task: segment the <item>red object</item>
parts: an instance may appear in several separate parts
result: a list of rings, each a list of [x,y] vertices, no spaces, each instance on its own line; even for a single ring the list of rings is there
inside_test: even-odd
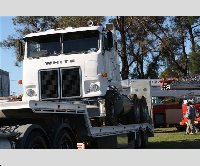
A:
[[[21,85],[23,84],[22,80],[18,80],[18,84]]]
[[[77,149],[85,149],[85,144],[83,143],[77,143]]]
[[[185,118],[185,115],[187,111],[187,104],[182,104],[182,119],[180,123],[181,126],[183,126],[187,125],[187,118]],[[200,103],[195,103],[194,105],[196,109],[199,113],[200,115]],[[195,121],[195,123],[194,121],[195,125],[199,124],[200,122],[200,116],[198,116]]]
[[[158,82],[162,83],[161,84],[162,91],[163,89],[166,90],[168,89],[167,86],[176,81],[178,80],[174,78],[173,79],[169,78],[164,78]]]
[[[179,123],[182,117],[182,108],[181,104],[161,104],[157,105],[154,105],[153,108],[153,115],[154,125],[157,127],[161,126],[165,127],[175,125],[179,125]]]
[[[175,79],[163,79],[158,82],[162,83],[166,83],[169,84],[176,81]]]
[[[105,77],[103,78],[107,77],[107,73],[105,72],[103,72],[102,75],[102,77]]]

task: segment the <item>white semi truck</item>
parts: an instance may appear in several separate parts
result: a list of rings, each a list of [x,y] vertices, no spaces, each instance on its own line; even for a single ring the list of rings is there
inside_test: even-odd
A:
[[[103,26],[91,26],[77,28],[69,27],[65,29],[52,29],[42,32],[38,32],[29,34],[24,37],[25,49],[23,49],[22,41],[18,41],[19,53],[24,56],[23,65],[23,94],[22,101],[6,101],[0,102],[0,148],[40,149],[45,148],[54,149],[52,148],[61,149],[77,148],[77,144],[82,145],[86,148],[115,148],[117,144],[117,135],[124,134],[128,134],[128,143],[136,148],[142,148],[146,146],[148,141],[148,137],[153,135],[153,126],[146,100],[145,95],[139,97],[133,91],[133,87],[126,83],[131,81],[127,80],[122,81],[120,78],[120,68],[117,51],[117,40],[114,29],[111,25]],[[145,87],[141,91],[148,91]],[[138,92],[138,88],[134,90]]]

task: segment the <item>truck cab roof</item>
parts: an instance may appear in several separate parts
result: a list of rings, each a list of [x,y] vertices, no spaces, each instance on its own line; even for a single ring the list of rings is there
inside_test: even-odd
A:
[[[77,28],[73,27],[69,27],[64,29],[60,28],[54,29],[50,29],[46,31],[41,31],[41,32],[39,31],[35,33],[31,33],[25,36],[25,38],[33,37],[36,36],[47,35],[51,34],[66,33],[73,32],[82,31],[93,30],[97,30],[101,32],[103,30],[103,26],[91,26],[89,27],[79,27]]]

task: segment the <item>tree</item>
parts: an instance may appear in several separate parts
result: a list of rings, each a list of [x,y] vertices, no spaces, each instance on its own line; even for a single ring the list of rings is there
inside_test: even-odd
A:
[[[189,68],[191,73],[189,74],[194,75],[200,75],[200,66],[199,68],[200,64],[200,47],[198,47],[200,46],[196,47],[196,52],[191,52],[189,56],[190,57],[189,60]]]
[[[120,38],[118,41],[120,44],[120,46],[118,52],[121,59],[122,64],[122,68],[121,73],[122,80],[128,79],[129,73],[129,69],[127,53],[126,36],[126,28],[127,30],[126,17],[124,16],[116,16],[116,17],[109,20],[109,21],[113,23],[116,28],[117,31],[119,32]]]
[[[173,71],[179,75],[180,76],[184,76],[188,75],[189,67],[189,59],[194,62],[193,67],[197,63],[192,60],[196,58],[194,57],[199,55],[196,52],[196,47],[198,46],[198,42],[200,31],[200,21],[199,17],[193,17],[189,16],[187,17],[173,17],[169,20],[170,24],[170,30],[167,36],[162,40],[161,47],[162,56],[165,57],[170,65],[167,67],[173,67]],[[187,51],[186,50],[187,45],[191,45],[190,51]],[[193,55],[193,58],[189,58],[189,52],[191,52],[191,55]]]
[[[96,25],[99,23],[101,23],[105,22],[105,17],[103,16],[75,16],[77,17],[73,16],[62,16],[58,18],[58,26],[62,28],[69,27],[81,27],[88,26],[87,23],[89,23],[87,22],[91,20],[95,26]]]
[[[122,64],[122,69],[121,73],[122,79],[128,79],[128,77],[135,78],[154,78],[158,76],[158,70],[159,66],[160,58],[159,48],[157,47],[158,43],[158,39],[156,37],[154,33],[159,33],[160,26],[156,26],[155,21],[161,25],[165,22],[165,17],[136,17],[130,16],[126,17],[120,16],[115,17],[117,18],[113,18],[109,21],[113,23],[119,33],[119,40],[120,46],[118,51],[121,58]],[[149,29],[153,30],[153,34]]]
[[[132,66],[133,70],[137,72],[133,75],[137,76],[134,78],[157,78],[158,76],[158,70],[159,66],[160,56],[159,50],[157,46],[158,44],[158,40],[156,37],[160,32],[160,28],[166,19],[163,17],[149,17],[143,16],[145,17],[129,17],[130,22],[129,25],[128,35],[129,45],[129,56],[131,56],[132,62],[130,63],[135,63],[135,67]],[[159,23],[160,26],[155,26]]]

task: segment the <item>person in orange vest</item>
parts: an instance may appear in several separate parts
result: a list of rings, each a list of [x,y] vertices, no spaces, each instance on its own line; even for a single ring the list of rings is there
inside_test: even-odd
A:
[[[188,119],[187,127],[186,130],[186,134],[193,134],[198,132],[198,129],[194,126],[194,122],[196,118],[196,109],[194,105],[193,105],[191,101],[188,101],[187,106],[186,118]]]

